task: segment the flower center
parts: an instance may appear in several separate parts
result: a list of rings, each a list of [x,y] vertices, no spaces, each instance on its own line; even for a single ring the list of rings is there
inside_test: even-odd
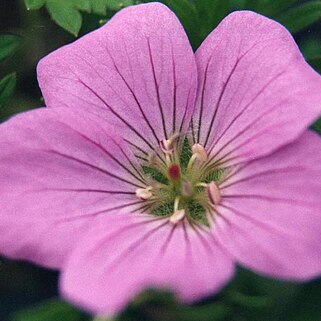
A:
[[[220,203],[221,199],[221,195],[219,187],[219,183],[223,175],[224,169],[215,167],[215,164],[209,160],[207,153],[203,146],[199,144],[190,145],[188,139],[174,135],[171,139],[160,141],[160,149],[163,153],[164,159],[159,159],[153,156],[149,158],[148,164],[141,164],[148,184],[145,188],[136,190],[136,195],[143,202],[142,210],[156,216],[167,217],[171,223],[176,224],[185,219],[191,223],[197,222],[209,226],[208,215],[214,213],[216,205]]]

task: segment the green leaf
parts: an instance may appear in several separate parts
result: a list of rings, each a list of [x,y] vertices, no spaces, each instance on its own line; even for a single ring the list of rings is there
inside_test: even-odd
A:
[[[82,19],[81,15],[77,9],[73,5],[71,2],[63,0],[47,0],[46,5],[48,11],[52,19],[60,26],[75,36],[77,36],[81,27],[82,23]]]
[[[268,16],[274,17],[274,16],[283,12],[298,3],[298,0],[284,0],[280,1],[270,0],[245,0],[245,4],[243,9],[249,9]]]
[[[82,10],[80,11],[91,12],[91,4],[90,0],[73,0],[72,3],[73,1],[73,6],[77,9]]]
[[[267,297],[263,296],[252,296],[244,294],[240,292],[234,291],[230,291],[227,295],[229,300],[235,304],[241,305],[241,306],[249,308],[255,308],[259,309],[268,307],[270,303]]]
[[[270,2],[268,6],[268,14],[272,16],[274,16],[278,14],[280,14],[285,11],[298,4],[298,0],[284,0],[280,1],[270,0]]]
[[[92,11],[97,14],[105,16],[106,14],[106,0],[91,0]]]
[[[41,304],[33,308],[23,311],[18,312],[13,316],[12,321],[55,321],[60,320],[77,321],[81,321],[86,320],[84,315],[66,303],[61,301],[57,299],[52,299]]]
[[[287,27],[292,33],[296,33],[301,31],[307,28],[321,19],[321,1],[311,1],[301,5],[290,10],[278,17],[278,21]]]
[[[52,19],[61,27],[67,31],[77,37],[82,24],[82,17],[80,11],[97,14],[103,16],[107,16],[107,10],[113,11],[117,11],[124,7],[134,4],[139,3],[139,1],[131,0],[25,0],[25,2],[27,9],[37,10],[38,9],[45,5]]]
[[[107,8],[114,11],[120,10],[122,8],[127,6],[135,4],[133,0],[105,0]]]
[[[212,31],[229,12],[229,0],[194,0],[195,5],[197,9],[200,18],[201,24],[201,32],[200,30],[201,41],[203,41],[208,34]]]
[[[194,49],[198,47],[202,40],[200,36],[201,26],[202,22],[196,9],[194,4],[188,0],[163,0],[162,2],[168,6],[172,10],[173,10],[186,30]]]
[[[0,108],[4,106],[13,93],[15,89],[16,85],[16,81],[17,77],[16,78],[16,73],[12,73],[0,80]]]
[[[175,321],[217,321],[226,320],[231,313],[231,311],[229,307],[221,303],[215,303],[208,304],[203,306],[195,307],[187,307],[181,306],[178,311]]]
[[[41,8],[45,4],[45,0],[24,0],[26,6],[28,10],[37,10]]]
[[[320,279],[314,282],[309,284],[303,285],[298,293],[294,298],[287,306],[287,320],[296,321],[311,321],[320,320],[321,312],[321,298],[320,294],[321,288],[321,283]]]
[[[20,43],[20,38],[16,36],[12,35],[0,35],[0,60],[1,60],[7,57],[13,53],[19,47]]]

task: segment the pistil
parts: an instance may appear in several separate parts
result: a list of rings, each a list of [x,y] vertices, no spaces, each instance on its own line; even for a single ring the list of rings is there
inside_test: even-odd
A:
[[[171,164],[168,169],[168,176],[171,181],[175,183],[180,181],[181,177],[181,170],[179,165],[177,164]]]

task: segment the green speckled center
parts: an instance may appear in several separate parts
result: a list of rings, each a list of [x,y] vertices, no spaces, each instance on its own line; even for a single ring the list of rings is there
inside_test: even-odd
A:
[[[150,164],[142,166],[144,172],[153,187],[152,192],[153,196],[149,203],[147,210],[152,215],[165,217],[173,215],[174,209],[174,205],[175,199],[179,198],[179,209],[184,209],[188,220],[192,222],[198,222],[209,227],[209,224],[206,213],[210,210],[210,206],[205,186],[199,186],[214,181],[219,182],[224,172],[223,168],[214,168],[203,163],[198,162],[188,167],[192,156],[192,149],[186,137],[181,144],[177,144],[174,156],[167,162],[166,167],[155,164]],[[171,177],[169,168],[174,164],[180,168],[180,177],[178,180]]]

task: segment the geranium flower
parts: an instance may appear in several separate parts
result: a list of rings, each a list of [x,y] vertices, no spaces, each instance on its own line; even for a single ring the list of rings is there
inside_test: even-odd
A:
[[[0,192],[1,202],[0,245],[1,253],[11,258],[24,259],[62,271],[60,288],[64,297],[96,314],[115,314],[146,287],[170,289],[184,302],[193,302],[218,291],[233,276],[235,264],[239,264],[262,274],[287,280],[306,280],[321,274],[321,161],[321,142],[319,136],[305,129],[321,112],[321,78],[304,60],[290,34],[279,24],[252,12],[234,12],[221,22],[194,54],[182,27],[173,13],[166,7],[158,3],[130,7],[121,11],[105,26],[54,52],[41,61],[38,68],[38,78],[48,108],[36,110],[15,117],[0,126]]]

